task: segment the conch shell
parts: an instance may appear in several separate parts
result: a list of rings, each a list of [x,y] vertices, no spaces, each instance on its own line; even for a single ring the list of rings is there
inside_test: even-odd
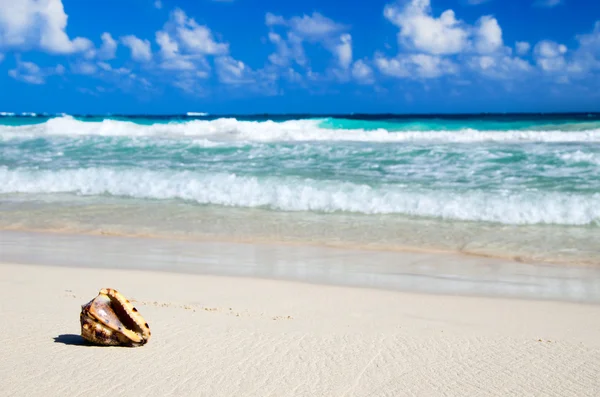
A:
[[[80,314],[81,334],[84,339],[94,344],[112,346],[141,346],[147,343],[151,334],[148,324],[133,305],[121,294],[113,289],[100,289],[98,296],[83,306]]]

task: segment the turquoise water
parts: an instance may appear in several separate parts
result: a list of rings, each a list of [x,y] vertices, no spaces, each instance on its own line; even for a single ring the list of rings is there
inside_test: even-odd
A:
[[[600,256],[594,242],[600,226],[600,114],[568,115],[442,116],[432,117],[372,116],[321,117],[307,116],[247,116],[241,117],[135,116],[81,116],[0,117],[0,228],[63,227],[60,221],[68,218],[71,226],[92,222],[100,228],[103,217],[91,217],[89,211],[109,206],[123,212],[121,220],[134,208],[149,206],[162,215],[156,219],[154,234],[177,210],[186,214],[172,229],[194,233],[194,225],[184,225],[187,220],[205,221],[218,213],[223,220],[222,229],[234,233],[237,218],[255,225],[244,229],[249,238],[260,231],[265,238],[293,238],[294,227],[282,234],[281,221],[317,227],[303,232],[326,240],[345,241],[365,240],[392,246],[456,249],[468,235],[470,244],[477,239],[477,230],[492,230],[494,238],[514,252],[515,233],[527,232],[527,246],[542,247],[549,258],[561,252],[585,252],[585,261],[594,263]],[[424,230],[444,230],[448,233],[428,239],[409,236],[412,227],[415,234],[432,234]],[[82,213],[55,215],[54,209],[63,205]],[[380,237],[373,239],[353,230],[352,224]],[[542,241],[555,241],[554,236],[562,236],[563,245],[550,247]],[[141,215],[127,223],[128,231],[143,220]],[[340,225],[324,232],[323,219]],[[481,253],[507,254],[497,247],[488,252],[478,244]],[[219,233],[213,225],[201,230]],[[373,232],[379,224],[386,233]],[[111,225],[117,229],[120,223],[113,219]]]
[[[342,129],[358,129],[371,130],[384,129],[390,131],[458,131],[462,130],[491,131],[522,131],[526,130],[537,131],[546,131],[550,130],[561,131],[582,131],[600,129],[600,123],[595,116],[587,116],[579,118],[554,118],[540,117],[536,119],[522,118],[473,119],[445,119],[441,118],[429,119],[403,119],[369,120],[356,120],[329,118],[324,120],[320,126],[325,128]]]

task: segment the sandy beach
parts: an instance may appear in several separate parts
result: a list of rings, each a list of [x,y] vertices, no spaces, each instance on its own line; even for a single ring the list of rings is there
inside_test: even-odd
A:
[[[0,360],[1,395],[12,396],[144,395],[267,396],[312,396],[503,395],[596,396],[600,389],[600,309],[596,304],[478,296],[458,296],[327,285],[243,277],[206,275],[138,269],[75,267],[76,258],[96,257],[83,246],[62,252],[74,260],[60,267],[41,259],[45,254],[32,244],[22,245],[22,257],[40,265],[2,263],[0,269],[0,314],[4,325],[0,334]],[[79,313],[81,305],[93,299],[102,287],[116,288],[133,301],[150,325],[153,335],[148,345],[138,348],[111,348],[87,346],[80,337]],[[16,259],[16,254],[4,245],[1,262]],[[54,237],[56,253],[61,249],[60,238]],[[121,254],[122,264],[134,256]],[[103,237],[94,237],[100,248]],[[12,236],[4,232],[5,243]]]
[[[130,1],[0,0],[0,397],[488,397],[600,397],[600,0],[406,0],[362,1],[158,0]]]

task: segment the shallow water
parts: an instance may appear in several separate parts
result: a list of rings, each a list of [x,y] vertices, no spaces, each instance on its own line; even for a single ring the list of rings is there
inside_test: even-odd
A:
[[[490,258],[480,258],[446,254],[369,251],[315,246],[271,244],[243,244],[227,242],[206,242],[159,239],[43,233],[31,233],[0,231],[0,262],[76,267],[149,270],[245,277],[280,279],[313,283],[384,289],[435,294],[448,294],[594,303],[600,303],[600,269],[596,267],[583,267],[528,264]]]
[[[0,117],[0,228],[19,230],[45,230],[208,239],[262,240],[362,247],[383,250],[441,250],[524,260],[600,265],[600,128],[600,114],[583,115],[532,115],[423,117],[361,116],[344,118],[240,117],[70,117]]]
[[[396,215],[371,215],[344,213],[277,212],[263,209],[225,208],[218,206],[204,206],[178,201],[159,201],[137,200],[109,197],[75,197],[67,195],[44,195],[43,199],[32,200],[30,195],[5,197],[0,208],[0,228],[16,230],[33,230],[132,236],[145,236],[199,240],[216,240],[258,242],[263,241],[335,246],[388,251],[443,251],[484,256],[492,256],[523,261],[600,265],[600,229],[592,227],[556,227],[541,225],[509,225],[438,220],[434,218],[421,218]]]

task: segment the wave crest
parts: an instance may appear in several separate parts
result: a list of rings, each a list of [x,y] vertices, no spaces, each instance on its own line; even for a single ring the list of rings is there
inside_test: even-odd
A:
[[[0,139],[27,139],[36,137],[63,136],[80,137],[84,136],[161,137],[198,137],[216,141],[256,141],[261,142],[284,141],[339,141],[362,142],[437,142],[444,143],[499,142],[600,142],[600,129],[581,131],[542,131],[534,130],[482,131],[471,129],[464,129],[456,131],[389,131],[383,128],[371,130],[357,129],[327,129],[320,126],[323,120],[312,119],[277,122],[271,121],[241,121],[234,118],[224,118],[212,120],[193,120],[185,122],[158,123],[145,125],[132,122],[107,119],[100,121],[81,121],[68,116],[51,119],[43,123],[21,126],[0,126]]]
[[[244,207],[261,207],[289,211],[351,212],[369,214],[395,214],[469,221],[483,221],[510,224],[547,224],[580,225],[597,224],[600,220],[600,194],[580,194],[552,192],[514,192],[506,193],[475,191],[461,192],[433,191],[411,191],[398,186],[386,185],[375,187],[353,183],[334,181],[320,181],[296,178],[252,177],[237,176],[233,174],[201,174],[188,171],[155,171],[132,169],[91,168],[87,169],[51,171],[45,170],[10,170],[5,167],[0,169],[0,193],[74,193],[84,195],[100,195],[104,194],[147,199],[182,199],[204,204]]]

